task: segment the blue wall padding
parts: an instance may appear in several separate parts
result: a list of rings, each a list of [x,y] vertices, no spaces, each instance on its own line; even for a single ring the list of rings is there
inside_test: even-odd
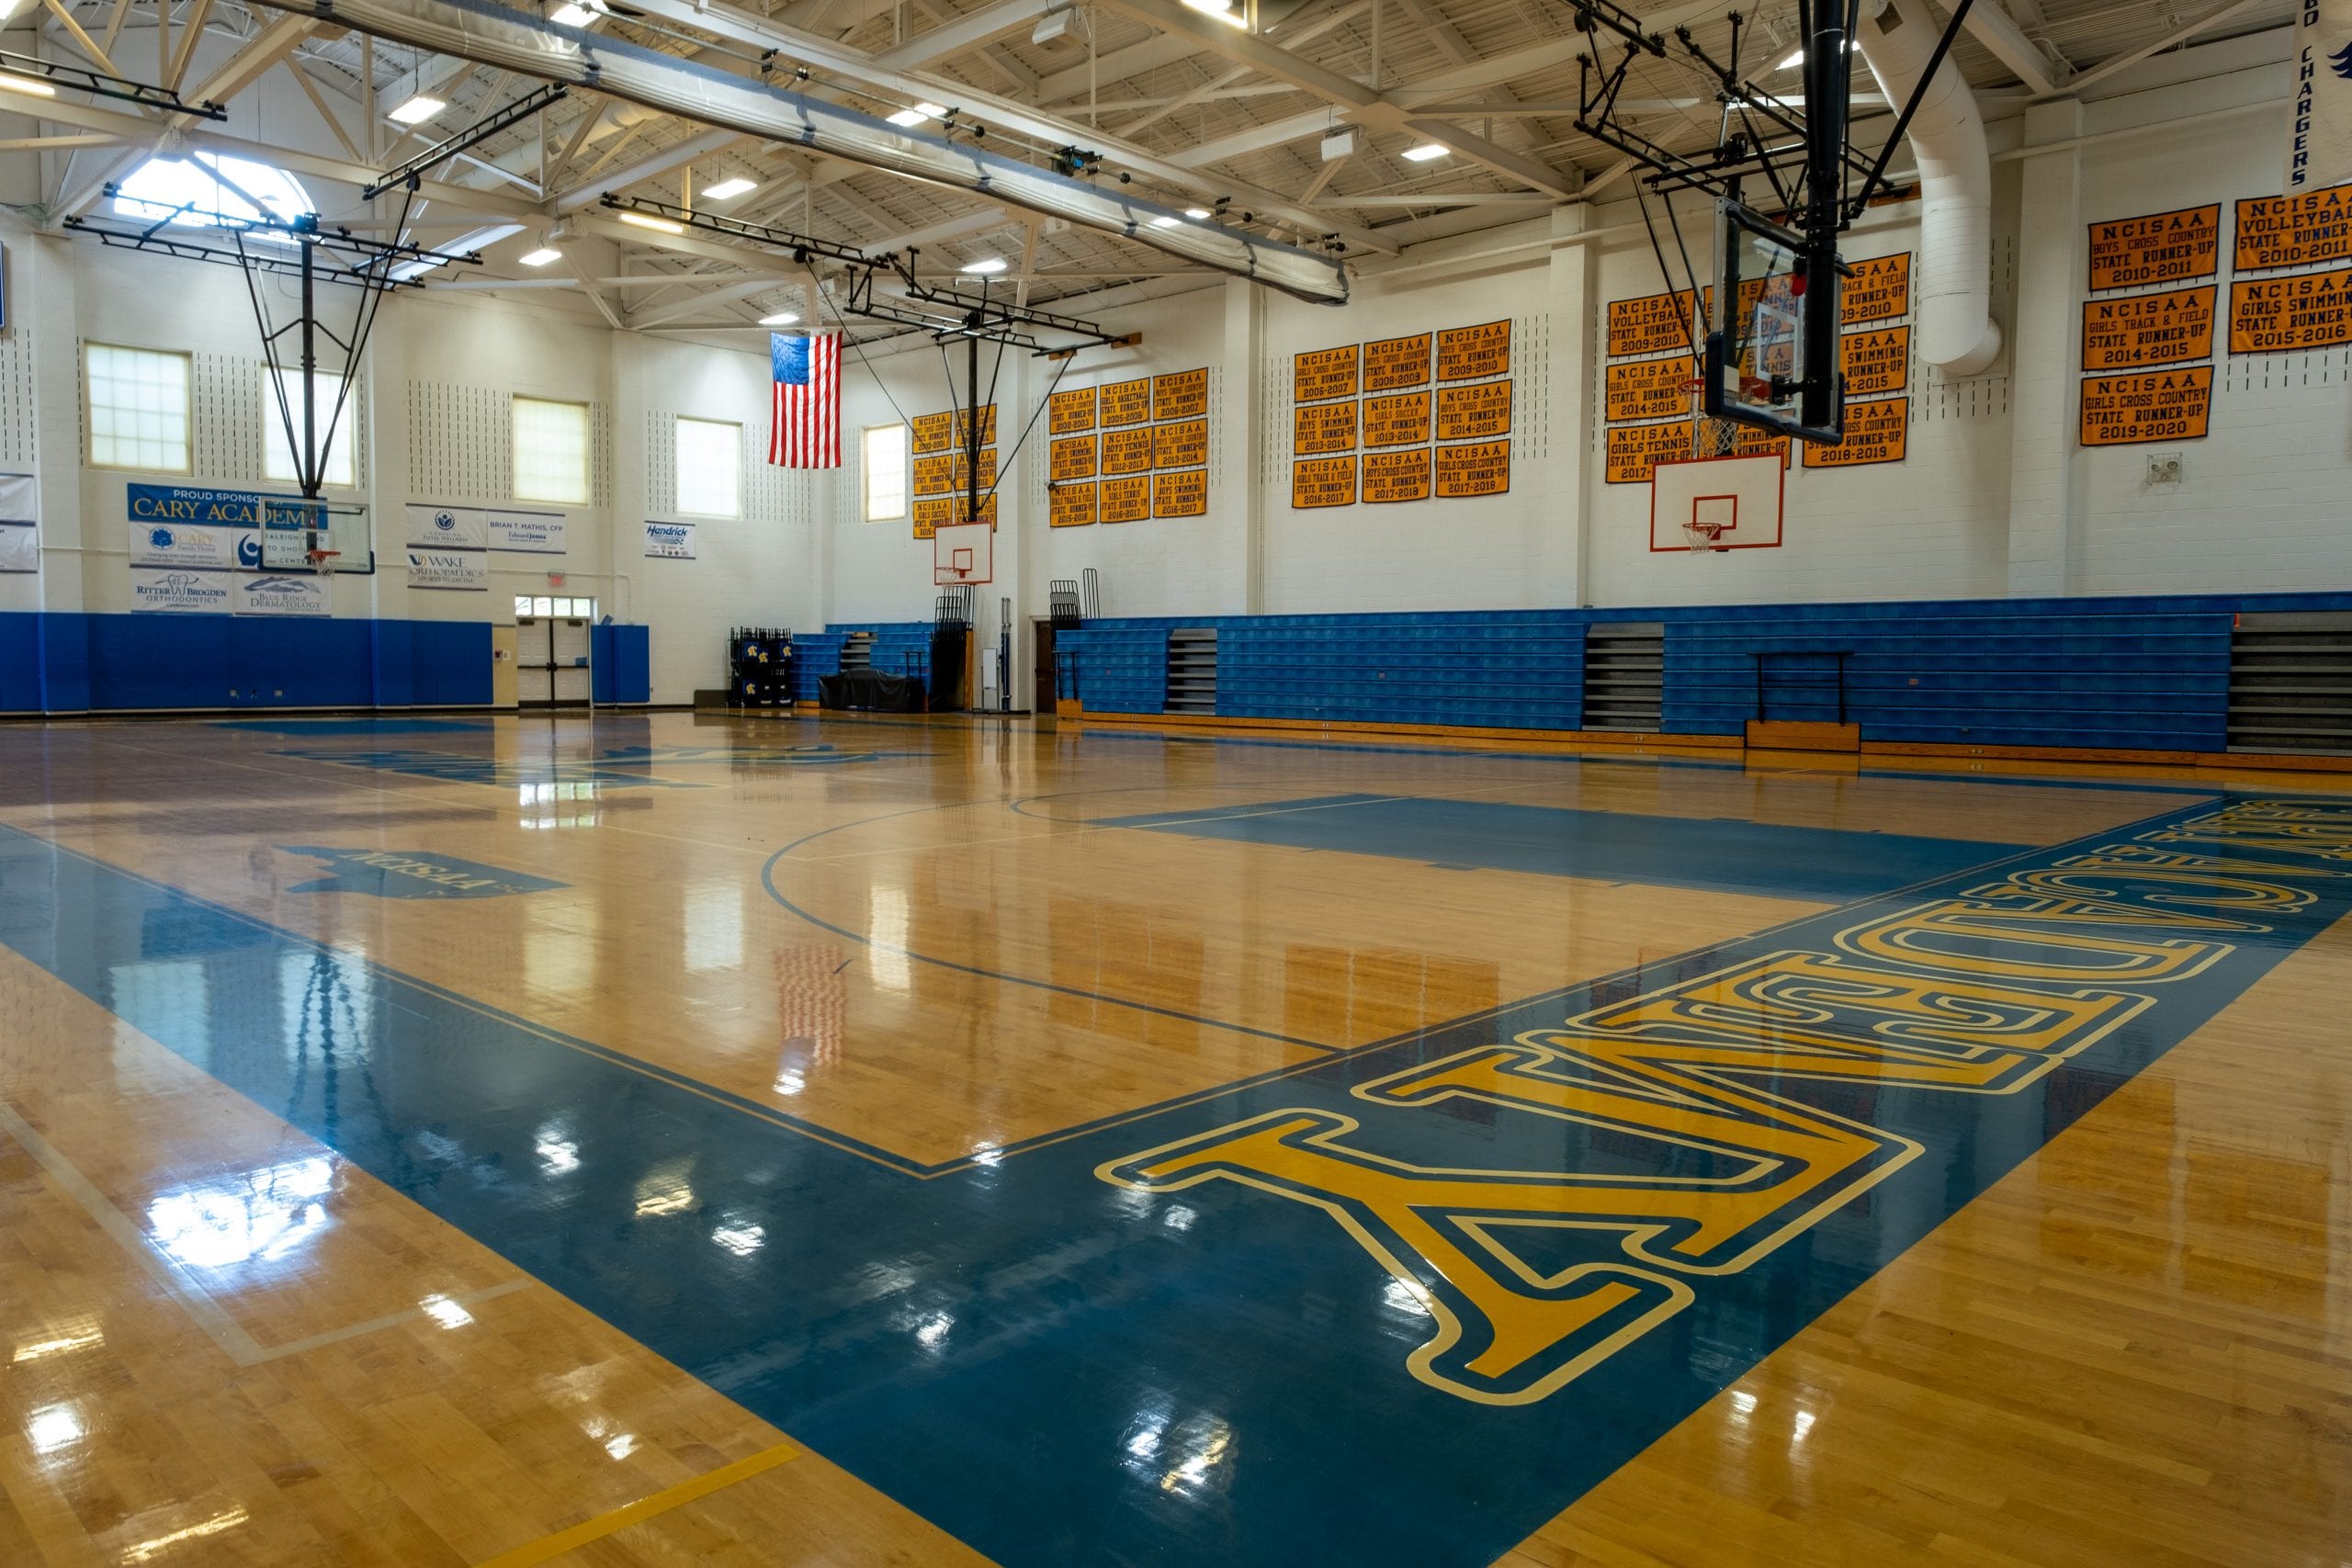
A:
[[[27,612],[0,615],[0,712],[143,711],[197,708],[487,705],[492,700],[492,626],[486,623]]]

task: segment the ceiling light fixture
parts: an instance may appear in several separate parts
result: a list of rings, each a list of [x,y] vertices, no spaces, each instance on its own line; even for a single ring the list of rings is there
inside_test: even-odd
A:
[[[684,226],[678,222],[633,211],[622,211],[617,214],[620,222],[667,234],[684,234]]]
[[[700,194],[708,200],[722,200],[730,199],[758,188],[759,182],[741,177],[734,177],[708,186]]]
[[[56,97],[56,90],[53,85],[41,81],[11,75],[0,74],[0,89],[45,97]]]
[[[1359,129],[1351,125],[1330,129],[1321,137],[1319,145],[1321,161],[1329,163],[1350,157],[1358,150]]]
[[[1804,47],[1800,46],[1776,63],[1774,70],[1778,71],[1786,70],[1802,65],[1806,55]],[[1853,40],[1849,39],[1847,48],[1849,53],[1852,53],[1856,46]]]
[[[945,107],[925,101],[887,117],[888,123],[903,128],[910,128],[919,125],[927,119],[935,119],[948,112]]]
[[[1179,224],[1180,220],[1172,215],[1160,215],[1150,219],[1150,226],[1159,229],[1173,228]]]
[[[573,28],[584,27],[594,20],[596,13],[586,6],[579,4],[568,3],[557,7],[549,16],[549,20],[557,25]]]
[[[447,107],[445,101],[424,94],[416,94],[389,112],[387,118],[391,121],[408,126],[415,126],[435,116]]]
[[[759,318],[758,324],[770,327],[787,326],[797,323],[800,318],[795,311],[782,311]]]
[[[1032,43],[1037,45],[1048,44],[1066,35],[1070,29],[1075,10],[1073,5],[1049,8],[1042,14],[1033,29]]]
[[[964,274],[980,276],[995,275],[1005,270],[1007,264],[1003,258],[991,256],[980,259],[966,265],[959,269]]]
[[[1209,220],[1212,216],[1211,210],[1204,208],[1192,208],[1186,209],[1185,216],[1189,219],[1198,221]]]
[[[533,267],[544,266],[560,259],[562,254],[560,250],[550,246],[542,246],[527,253],[517,258],[519,265]]]
[[[1448,149],[1436,143],[1426,143],[1405,151],[1401,155],[1407,161],[1420,163],[1429,162],[1446,155]]]
[[[1230,8],[1230,0],[1181,0],[1185,7],[1236,28],[1247,28],[1247,16]]]

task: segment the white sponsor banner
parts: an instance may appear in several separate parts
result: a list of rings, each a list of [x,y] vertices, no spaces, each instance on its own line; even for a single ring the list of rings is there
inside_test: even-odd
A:
[[[0,522],[0,573],[31,573],[39,570],[38,530],[29,523]]]
[[[489,513],[482,509],[412,503],[407,508],[409,521],[407,545],[435,549],[487,549],[490,542]]]
[[[135,613],[230,613],[236,579],[226,574],[133,567],[130,571]]]
[[[409,584],[412,588],[485,591],[489,576],[487,556],[478,551],[448,551],[412,548],[406,551]]]
[[[695,557],[695,525],[648,521],[645,525],[645,556],[649,558],[692,559]]]
[[[233,613],[239,615],[324,617],[332,614],[328,581],[322,578],[270,575],[238,579],[233,594]]]
[[[2285,191],[2290,196],[2352,181],[2352,0],[2294,0],[2296,26],[2293,55],[2294,77],[2290,104],[2290,129]]]
[[[0,522],[32,523],[38,519],[37,498],[34,477],[28,474],[0,473]]]
[[[130,522],[130,556],[133,565],[197,570],[231,570],[243,566],[259,567],[260,538],[254,529],[176,523],[146,523]],[[248,551],[254,556],[250,562],[243,558]]]
[[[498,551],[562,554],[565,550],[566,514],[503,511],[493,509],[488,512],[489,547]]]

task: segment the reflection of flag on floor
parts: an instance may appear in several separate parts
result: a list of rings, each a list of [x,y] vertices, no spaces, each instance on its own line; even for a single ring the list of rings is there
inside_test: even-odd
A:
[[[2302,0],[2298,4],[2293,57],[2295,83],[2291,97],[2290,150],[2285,191],[2290,196],[2352,181],[2352,0]]]
[[[847,1009],[847,986],[842,976],[854,954],[829,943],[804,943],[782,949],[774,958],[784,1055],[779,1066],[782,1074],[797,1074],[811,1066],[831,1066],[841,1059]]]
[[[803,468],[835,468],[841,465],[840,422],[841,384],[838,333],[808,335],[772,334],[773,424],[769,460],[774,465]]]

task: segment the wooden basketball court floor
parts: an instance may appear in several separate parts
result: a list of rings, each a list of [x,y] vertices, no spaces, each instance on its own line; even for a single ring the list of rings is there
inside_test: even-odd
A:
[[[2326,775],[1870,764],[1216,739],[997,725],[665,716],[57,724],[0,728],[0,1563],[803,1564],[2335,1563],[2352,1539],[2352,1171],[2346,1019],[2352,945],[2352,797]]]

